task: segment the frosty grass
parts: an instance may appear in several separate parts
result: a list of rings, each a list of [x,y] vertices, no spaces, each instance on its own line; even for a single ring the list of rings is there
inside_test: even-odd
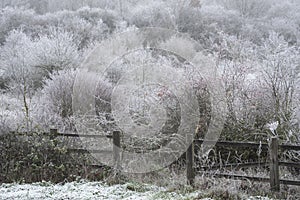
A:
[[[121,199],[128,200],[134,200],[169,199],[196,199],[199,192],[186,193],[182,194],[173,192],[168,192],[166,188],[149,185],[130,185],[131,183],[120,185],[109,186],[103,183],[99,182],[87,182],[84,181],[80,182],[74,182],[63,184],[53,184],[45,182],[40,183],[28,184],[2,184],[0,187],[0,199],[7,200],[11,199],[16,200],[24,200],[31,199],[29,200],[46,199],[44,200],[51,199],[62,200],[67,199],[82,200],[95,199],[100,200],[104,199],[109,200],[117,200]],[[267,200],[267,198],[252,197],[248,199],[262,199]]]

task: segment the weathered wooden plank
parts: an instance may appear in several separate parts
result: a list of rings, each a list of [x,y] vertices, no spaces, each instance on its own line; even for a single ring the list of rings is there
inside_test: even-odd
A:
[[[300,146],[298,145],[294,145],[282,144],[278,146],[281,148],[279,149],[286,150],[291,150],[300,151]]]
[[[269,182],[270,178],[264,177],[249,176],[243,175],[232,174],[220,173],[205,173],[206,175],[210,175],[215,177],[222,178],[234,179],[245,180],[245,179],[253,181],[265,182]]]
[[[280,180],[280,183],[285,185],[289,185],[300,186],[300,181],[292,180]]]
[[[189,147],[186,152],[186,158],[187,172],[186,170],[187,176],[187,183],[192,186],[194,186],[195,179],[194,164],[194,143],[192,143]]]
[[[278,152],[278,137],[273,137],[271,138],[270,149],[270,184],[271,190],[276,191],[280,191],[279,171],[279,167]]]
[[[120,136],[120,131],[113,131],[113,151],[114,165],[116,170],[119,171],[121,169],[120,156],[121,141],[119,140],[121,139]]]
[[[90,135],[86,134],[88,135],[83,134],[79,134],[65,133],[59,133],[58,136],[67,137],[74,137],[89,138],[113,138],[113,136],[111,135]]]
[[[264,177],[257,177],[253,176],[239,175],[234,174],[218,173],[214,174],[210,173],[206,173],[204,174],[215,176],[213,177],[224,178],[233,179],[246,180],[244,179],[248,180],[262,182],[269,182],[270,180],[270,178]],[[281,183],[279,184],[290,185],[300,186],[300,181],[294,180],[288,180],[282,179],[278,181]]]
[[[194,141],[198,144],[202,144],[205,140],[205,142],[207,145],[214,144],[217,146],[230,147],[242,147],[253,148],[257,148],[261,145],[262,148],[267,149],[268,149],[268,144],[266,143],[248,142],[229,141],[216,141],[208,140],[198,139]],[[279,148],[283,150],[293,150],[300,151],[300,145],[280,144],[282,145],[279,145]]]
[[[300,163],[298,162],[279,162],[280,167],[281,166],[292,167],[296,168],[300,168]]]
[[[245,168],[254,167],[265,166],[269,164],[268,162],[253,162],[249,163],[234,163],[221,165],[205,166],[200,167],[205,170],[214,169],[230,169],[234,168],[238,169]]]
[[[111,154],[114,152],[110,150],[95,150],[79,149],[70,149],[72,148],[66,150],[69,152],[74,153],[92,153],[107,154]]]
[[[215,144],[216,146],[229,147],[233,147],[250,148],[254,148],[256,149],[260,147],[264,149],[268,149],[268,144],[264,143],[246,142],[227,141],[216,141],[208,140],[198,139],[194,141],[198,144],[203,144],[204,141],[206,145]]]
[[[54,134],[57,136],[64,137],[71,137],[80,138],[78,137],[87,138],[113,138],[113,136],[111,135],[103,135],[87,134],[68,133],[59,133],[58,134],[57,129],[51,129],[50,132],[36,133],[27,133],[11,132],[14,134],[21,136],[34,136],[38,134],[40,134],[46,136],[50,136]]]

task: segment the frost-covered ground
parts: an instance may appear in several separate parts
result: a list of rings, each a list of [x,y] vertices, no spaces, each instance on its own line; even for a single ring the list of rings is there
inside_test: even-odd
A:
[[[25,184],[21,185],[17,184],[2,184],[0,188],[0,199],[26,200],[27,199],[53,199],[57,200],[68,199],[80,200],[95,199],[100,200],[104,199],[108,200],[120,200],[118,199],[130,200],[167,199],[197,199],[199,192],[195,191],[190,193],[184,193],[168,192],[166,188],[148,185],[141,185],[129,183],[123,185],[119,185],[109,186],[103,183],[99,182],[77,182],[67,183],[63,185],[57,184],[52,184],[44,182],[45,183]],[[262,199],[266,200],[269,198],[253,197],[248,198],[252,200],[257,199]]]
[[[82,200],[87,199],[107,199],[111,200],[124,199],[128,200],[131,199],[138,199],[192,199],[197,196],[197,192],[186,194],[179,194],[172,192],[166,192],[165,188],[147,185],[141,185],[129,184],[109,186],[105,184],[98,182],[73,182],[71,183],[67,183],[63,185],[58,184],[56,185],[48,183],[24,184],[25,185],[11,184],[3,184],[0,189],[0,199],[18,199],[22,200],[27,199],[74,199]]]

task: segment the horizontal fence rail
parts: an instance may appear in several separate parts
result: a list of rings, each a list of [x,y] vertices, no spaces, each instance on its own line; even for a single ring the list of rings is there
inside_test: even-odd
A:
[[[203,142],[208,145],[212,145],[215,144],[215,146],[226,147],[231,147],[256,148],[268,149],[269,148],[269,144],[265,143],[250,142],[246,142],[228,141],[216,141],[210,140],[196,139],[195,141],[194,139],[196,146],[197,144],[202,145],[203,143]],[[279,148],[282,150],[291,150],[300,151],[300,147],[299,145],[281,144],[280,143]]]
[[[57,136],[68,137],[83,138],[108,138],[112,139],[114,137],[111,135],[93,135],[77,134],[73,134],[69,133],[71,134],[65,133],[58,133]]]
[[[288,167],[299,168],[300,170],[300,162],[283,162],[279,161],[279,165],[282,166]]]
[[[246,142],[227,141],[217,141],[209,140],[198,139],[194,140],[195,144],[198,145],[196,144],[202,145],[203,143],[209,145],[213,145],[223,147],[241,147],[246,148],[244,147],[251,148],[259,148],[260,146],[265,149],[268,149],[268,144],[264,143]]]
[[[279,144],[279,148],[283,150],[291,150],[300,151],[300,146],[292,145],[285,144],[281,144],[280,146]]]
[[[247,180],[263,182],[269,182],[270,180],[270,178],[266,177],[258,177],[254,176],[240,175],[234,174],[218,173],[206,173],[204,174],[209,175],[220,178],[232,178],[242,180]]]
[[[112,139],[113,137],[113,135],[103,135],[89,134],[85,134],[67,133],[59,133],[52,130],[57,130],[55,129],[51,130],[49,131],[51,132],[34,133],[28,133],[12,132],[10,133],[15,134],[21,136],[34,136],[38,134],[40,134],[46,136],[64,137],[85,138],[108,138]]]
[[[270,182],[270,178],[266,177],[249,176],[245,175],[230,174],[222,173],[203,173],[206,175],[210,175],[214,177],[223,178],[235,179],[242,180],[258,181],[261,182]],[[281,184],[288,185],[300,186],[300,181],[292,180],[288,180],[283,179],[279,180]]]
[[[237,168],[237,169],[253,167],[260,166],[266,166],[270,163],[264,162],[252,162],[248,163],[235,163],[219,165],[207,166],[201,166],[200,168],[204,170],[215,169],[228,169]]]
[[[111,150],[95,150],[79,149],[67,149],[68,152],[79,153],[87,153],[102,154],[111,154],[114,152]]]

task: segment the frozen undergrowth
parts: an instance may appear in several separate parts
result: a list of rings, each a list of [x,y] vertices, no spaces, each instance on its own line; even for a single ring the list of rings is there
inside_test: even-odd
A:
[[[66,199],[79,200],[96,199],[117,200],[121,199],[128,200],[133,199],[131,200],[170,199],[200,199],[196,197],[199,196],[199,191],[189,192],[191,193],[185,192],[169,192],[166,188],[149,185],[141,185],[133,183],[129,183],[121,185],[117,185],[109,186],[103,183],[99,182],[87,182],[83,181],[81,182],[75,182],[67,183],[63,185],[59,184],[53,184],[45,182],[40,183],[28,184],[2,184],[0,188],[0,199],[5,199],[24,200],[28,199],[32,200],[37,199],[43,199],[47,200],[54,199],[58,200]],[[268,198],[256,197],[249,197],[250,200],[261,199],[268,200]]]

